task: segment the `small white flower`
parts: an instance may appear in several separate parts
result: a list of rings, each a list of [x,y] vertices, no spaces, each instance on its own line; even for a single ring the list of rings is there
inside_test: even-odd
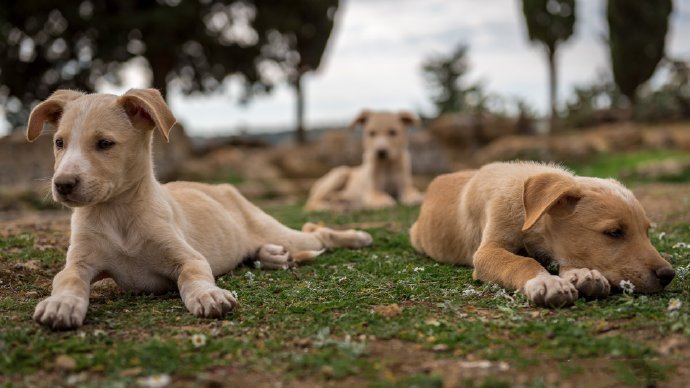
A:
[[[634,286],[632,282],[628,280],[621,280],[619,285],[625,294],[632,294],[634,291],[635,286]]]
[[[413,270],[415,272],[422,272],[426,269],[423,267],[414,267]]]
[[[262,267],[262,266],[261,262],[257,260],[258,261],[254,261],[253,264],[255,269],[261,269]]]
[[[682,302],[677,298],[673,298],[671,299],[670,299],[668,304],[667,311],[671,312],[679,310],[682,306]]]
[[[470,296],[481,295],[481,292],[480,292],[472,287],[467,287],[469,288],[464,289],[462,293],[465,296]]]
[[[230,291],[231,296],[237,301],[238,300],[238,296],[237,292],[233,290],[234,291]]]
[[[153,375],[139,380],[139,384],[146,387],[151,388],[161,388],[167,386],[171,381],[171,377],[167,374],[159,374],[157,375]]]
[[[660,234],[659,232],[658,238],[659,240],[663,240],[666,236],[666,232],[661,232]]]
[[[207,341],[207,337],[203,334],[195,334],[191,336],[191,341],[194,347],[197,348],[203,347],[206,343]]]
[[[690,247],[689,246],[687,243],[683,242],[678,242],[671,247],[674,249],[684,248],[683,249]]]
[[[676,268],[676,273],[679,279],[684,280],[690,273],[690,263],[689,265],[684,267],[682,266],[678,266],[680,267]]]
[[[254,280],[255,276],[252,272],[247,272],[245,275],[245,276],[250,282]]]
[[[93,332],[93,334],[95,337],[104,336],[106,335],[105,331],[100,329],[95,329]]]

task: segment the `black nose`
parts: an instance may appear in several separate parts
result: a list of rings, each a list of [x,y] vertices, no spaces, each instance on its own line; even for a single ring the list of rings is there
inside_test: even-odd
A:
[[[388,155],[388,152],[385,150],[379,150],[378,149],[377,154],[378,159],[384,160],[382,159],[387,159]]]
[[[54,185],[57,192],[61,195],[68,195],[73,192],[80,180],[76,177],[62,177],[54,180]]]
[[[664,286],[668,285],[673,279],[675,275],[675,271],[670,267],[663,267],[656,270],[655,273],[660,282],[661,285]]]

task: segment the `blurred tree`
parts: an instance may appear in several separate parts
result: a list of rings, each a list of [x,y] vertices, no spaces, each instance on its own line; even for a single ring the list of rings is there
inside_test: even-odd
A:
[[[556,54],[560,44],[570,38],[573,33],[575,18],[575,0],[523,0],[523,11],[530,41],[539,41],[543,46],[547,56],[549,71],[549,93],[551,110],[550,125],[551,131],[556,128],[558,119],[557,104],[557,85]]]
[[[665,38],[668,27],[668,20],[672,10],[672,0],[608,0],[607,15],[609,27],[609,43],[614,79],[620,90],[629,100],[634,110],[639,86],[648,80],[653,74],[665,51]]]
[[[303,10],[315,5],[309,0],[291,1],[289,6],[269,0],[121,0],[65,0],[57,4],[43,0],[24,0],[20,2],[0,0],[0,90],[0,103],[5,109],[8,120],[14,128],[25,124],[29,107],[37,101],[45,98],[56,88],[94,89],[97,81],[102,79],[119,84],[119,70],[123,63],[135,57],[145,57],[152,72],[152,84],[165,95],[171,82],[184,93],[202,92],[206,93],[222,90],[227,75],[240,74],[244,84],[243,101],[258,93],[267,92],[282,77],[275,77],[271,70],[277,66],[286,73],[296,72],[297,65],[316,70],[333,24],[334,8],[317,7],[320,12]],[[291,38],[299,28],[306,31],[313,30],[319,43]],[[291,44],[280,49],[280,42],[296,40],[306,47]],[[331,26],[327,29],[320,27],[325,23]]]
[[[460,43],[450,54],[432,56],[425,61],[422,66],[422,72],[431,91],[431,98],[437,110],[438,115],[453,112],[462,112],[483,103],[482,88],[478,85],[467,85],[463,79],[469,70],[469,66],[467,58],[468,46]]]
[[[256,1],[257,15],[254,25],[258,30],[272,31],[265,55],[281,66],[282,70],[295,93],[296,101],[296,141],[302,143],[306,141],[306,135],[304,121],[304,98],[303,77],[307,72],[316,71],[319,67],[334,25],[336,13],[339,5],[339,0],[295,0],[291,1]]]

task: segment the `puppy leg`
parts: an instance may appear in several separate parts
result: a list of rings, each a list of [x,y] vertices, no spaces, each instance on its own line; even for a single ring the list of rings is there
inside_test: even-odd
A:
[[[560,277],[569,281],[576,287],[580,295],[588,299],[604,298],[610,294],[610,285],[607,279],[598,271],[585,268],[561,268],[559,275]]]
[[[423,196],[417,189],[412,186],[406,186],[402,192],[400,199],[403,204],[410,206],[414,206],[420,204],[423,200]]]
[[[210,265],[201,254],[197,252],[191,247],[187,247],[183,254],[176,257],[178,263],[179,272],[177,275],[177,282],[180,295],[185,305],[190,312],[196,316],[201,317],[220,317],[224,315],[234,308],[238,303],[235,297],[230,291],[220,288],[215,284],[215,280]]]
[[[255,257],[261,264],[261,268],[272,269],[280,269],[287,270],[285,269],[296,267],[296,262],[287,249],[281,245],[269,244],[265,244],[259,248]]]
[[[474,270],[473,277],[483,281],[494,282],[508,289],[519,290],[524,293],[535,305],[551,307],[560,307],[572,304],[578,298],[578,291],[571,282],[558,276],[551,275],[534,259],[517,255],[495,244],[484,244],[478,250],[473,257]]]
[[[378,209],[394,207],[396,203],[395,199],[388,194],[380,191],[373,190],[364,195],[363,202],[363,207],[373,209]]]
[[[81,326],[86,314],[89,302],[90,284],[97,271],[83,262],[70,260],[68,256],[67,266],[54,277],[52,295],[40,302],[36,307],[33,318],[36,322],[54,329],[73,329]]]
[[[337,200],[338,194],[347,184],[350,177],[351,169],[350,167],[341,166],[334,169],[314,183],[310,191],[308,199],[305,206],[305,210],[310,211],[322,211],[335,210],[332,208],[338,204],[333,202]]]
[[[339,247],[355,249],[362,248],[371,245],[373,241],[373,239],[369,233],[352,229],[343,231],[338,231],[313,223],[305,223],[302,228],[303,232],[314,236],[323,244],[323,248],[335,248]]]

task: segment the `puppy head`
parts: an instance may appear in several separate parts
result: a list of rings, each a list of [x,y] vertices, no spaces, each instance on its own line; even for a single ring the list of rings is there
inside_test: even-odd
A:
[[[88,94],[67,90],[58,90],[32,110],[27,127],[27,139],[32,142],[39,136],[46,122],[58,128],[54,136],[54,153],[55,159],[52,192],[55,200],[71,207],[85,206],[104,202],[130,188],[151,172],[151,158],[150,149],[152,128],[157,127],[166,139],[175,120],[159,92],[153,89],[139,90],[133,89],[121,96],[105,94]]]
[[[363,134],[364,158],[370,161],[391,161],[399,159],[406,149],[407,145],[407,130],[408,126],[413,125],[420,126],[420,121],[416,116],[409,112],[400,112],[396,113],[388,112],[375,112],[364,110],[357,117],[351,125],[351,129],[361,125]]]
[[[544,218],[544,236],[559,264],[575,268],[597,269],[608,279],[612,286],[618,287],[623,279],[632,282],[638,292],[659,292],[675,277],[673,269],[651,244],[648,234],[650,223],[642,207],[629,190],[615,180],[594,178],[576,177],[555,173],[545,173],[531,177],[525,182],[523,196],[525,215],[523,231],[530,229],[540,218]]]

